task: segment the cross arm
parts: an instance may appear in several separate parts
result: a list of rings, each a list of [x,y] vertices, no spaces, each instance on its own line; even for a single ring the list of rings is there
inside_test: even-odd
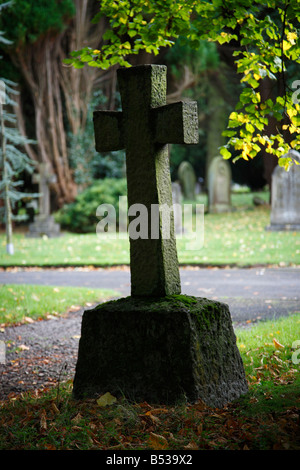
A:
[[[98,152],[103,152],[120,150],[124,148],[123,135],[123,116],[122,112],[116,111],[95,111],[93,114],[93,118],[95,138],[95,147]]]
[[[178,102],[159,107],[152,110],[155,127],[155,142],[163,144],[197,144],[199,139],[198,132],[198,120],[197,103],[193,101],[191,102],[185,101]]]

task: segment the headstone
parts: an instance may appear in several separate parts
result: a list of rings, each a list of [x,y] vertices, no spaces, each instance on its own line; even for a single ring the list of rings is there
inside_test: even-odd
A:
[[[231,171],[229,163],[220,156],[213,158],[213,159],[209,167],[208,174],[208,211],[211,213],[217,213],[228,212],[232,210],[231,201]]]
[[[174,221],[175,233],[177,234],[181,234],[182,232],[182,207],[181,209],[182,201],[182,193],[180,184],[177,182],[172,182],[172,196],[174,211]]]
[[[157,238],[147,240],[130,238],[131,296],[102,304],[83,313],[77,364],[73,385],[73,395],[75,399],[94,397],[109,392],[115,396],[124,396],[131,400],[171,403],[181,399],[192,401],[201,399],[210,406],[220,406],[236,398],[247,391],[247,383],[232,326],[230,313],[227,305],[209,300],[181,295],[173,222],[170,240],[164,240],[160,233]],[[153,204],[172,204],[172,195],[167,143],[195,143],[199,133],[196,103],[177,103],[166,106],[166,66],[146,65],[118,70],[118,78],[123,110],[119,112],[94,112],[96,147],[98,151],[126,148],[128,206],[142,202],[148,209]]]
[[[195,200],[196,194],[196,181],[197,183],[195,172],[192,166],[189,162],[185,161],[179,165],[178,172],[178,177],[181,185],[184,198],[190,200]]]
[[[33,182],[39,185],[39,211],[38,215],[34,217],[34,222],[29,225],[29,231],[27,234],[28,237],[39,237],[45,235],[49,237],[56,237],[60,235],[60,225],[55,222],[54,217],[50,213],[50,191],[49,184],[56,182],[56,176],[50,172],[49,165],[45,163],[41,163],[39,166],[39,173],[33,176]]]
[[[300,231],[300,165],[294,163],[287,172],[283,167],[277,166],[274,170],[272,176],[271,210],[270,221],[270,226],[267,227],[267,230],[274,231]],[[292,158],[300,163],[300,153],[294,150],[290,150],[289,153]]]

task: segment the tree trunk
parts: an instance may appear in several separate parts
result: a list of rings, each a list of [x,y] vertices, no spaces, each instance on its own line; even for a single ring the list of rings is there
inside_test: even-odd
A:
[[[32,103],[35,131],[33,138],[37,141],[37,145],[26,145],[26,153],[37,162],[48,163],[52,172],[56,173],[57,181],[52,187],[55,194],[55,206],[60,207],[65,203],[72,202],[76,196],[77,188],[69,163],[68,154],[68,132],[75,134],[84,131],[87,117],[87,112],[93,89],[99,79],[109,80],[114,74],[115,70],[105,73],[99,69],[90,67],[79,69],[64,65],[62,61],[72,51],[80,48],[87,44],[94,48],[98,46],[105,28],[105,20],[95,25],[91,24],[94,2],[90,0],[75,0],[76,14],[66,29],[60,33],[51,31],[40,37],[34,44],[28,44],[11,53],[11,58],[20,70],[30,94]],[[18,105],[15,111],[18,117],[18,124],[20,132],[24,135],[28,135],[28,128],[22,105],[23,101],[24,90],[21,89]]]
[[[223,82],[222,74],[216,73],[210,73],[210,78],[208,88],[208,114],[212,117],[208,120],[207,129],[207,150],[206,163],[205,186],[207,189],[208,179],[208,173],[209,167],[214,157],[220,156],[220,147],[225,143],[225,139],[222,135],[222,133],[226,128],[228,120],[225,98],[226,100],[226,91]]]

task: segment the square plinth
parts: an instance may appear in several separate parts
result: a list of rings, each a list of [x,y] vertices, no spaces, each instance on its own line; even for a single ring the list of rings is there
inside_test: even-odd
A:
[[[84,311],[79,349],[73,388],[73,395],[75,399],[93,398],[107,392],[115,396],[125,396],[128,400],[158,403],[173,403],[182,399],[193,402],[200,399],[209,406],[221,407],[237,398],[248,391],[243,365],[237,346],[228,305],[207,299],[180,295],[174,295],[157,299],[128,297],[102,304],[91,310]]]

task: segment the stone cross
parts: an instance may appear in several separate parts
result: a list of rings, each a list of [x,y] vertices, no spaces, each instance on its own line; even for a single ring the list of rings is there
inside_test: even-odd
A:
[[[49,184],[56,182],[56,175],[50,173],[49,165],[45,163],[39,163],[39,170],[38,174],[33,174],[33,183],[38,184],[39,186],[39,193],[40,195],[39,200],[39,215],[46,218],[50,215],[50,195]]]
[[[128,204],[129,208],[135,204],[145,205],[151,220],[151,206],[155,204],[172,206],[172,196],[168,149],[168,144],[194,144],[198,142],[198,118],[196,102],[179,102],[166,105],[166,83],[167,67],[159,65],[144,65],[118,70],[118,81],[122,104],[122,111],[94,111],[94,124],[96,148],[98,152],[114,151],[126,148],[126,161]],[[159,214],[159,235],[152,239],[150,233],[151,221],[148,225],[148,237],[134,239],[130,239],[131,296],[158,297],[180,293],[181,289],[174,229],[174,221],[172,217],[170,234],[168,238],[162,236],[162,220]]]

